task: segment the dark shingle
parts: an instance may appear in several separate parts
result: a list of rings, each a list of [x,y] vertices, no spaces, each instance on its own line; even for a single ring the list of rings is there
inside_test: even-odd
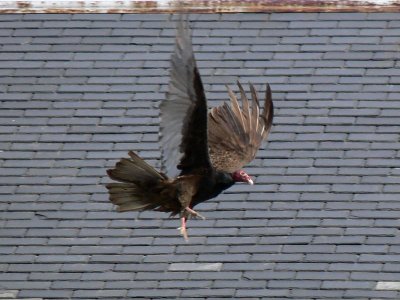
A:
[[[188,245],[179,236],[177,220],[155,212],[117,214],[107,200],[105,170],[129,150],[135,150],[152,164],[159,165],[158,126],[158,105],[167,89],[169,61],[174,41],[174,16],[163,14],[50,14],[0,15],[1,77],[0,163],[1,251],[1,287],[7,290],[17,290],[16,298],[71,299],[161,299],[319,299],[400,299],[398,290],[376,290],[377,281],[399,281],[396,263],[399,259],[398,216],[400,190],[398,186],[399,115],[398,86],[400,80],[398,14],[382,13],[276,13],[270,14],[211,14],[193,15],[194,47],[210,104],[227,100],[225,84],[232,86],[237,79],[254,82],[262,92],[266,81],[271,84],[276,108],[275,124],[268,143],[246,170],[255,177],[255,186],[239,185],[199,207],[209,219],[190,222]]]

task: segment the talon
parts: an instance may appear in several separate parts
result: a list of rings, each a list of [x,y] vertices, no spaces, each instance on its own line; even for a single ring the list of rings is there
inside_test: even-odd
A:
[[[180,234],[182,235],[186,242],[188,242],[188,236],[186,228],[186,219],[187,218],[183,217],[181,219],[181,227],[177,228],[180,230]]]
[[[188,207],[187,207],[184,209],[192,215],[192,216],[200,218],[203,220],[207,219],[206,218],[197,212],[192,209]]]
[[[179,227],[181,228],[179,228],[180,230],[180,234],[182,235],[186,242],[188,242],[189,239],[188,236],[186,228]]]

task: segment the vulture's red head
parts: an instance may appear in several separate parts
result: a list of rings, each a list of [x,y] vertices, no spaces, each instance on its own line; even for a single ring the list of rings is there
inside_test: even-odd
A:
[[[236,172],[232,173],[232,177],[235,182],[247,182],[247,183],[252,185],[254,184],[252,179],[251,178],[247,173],[242,170],[238,170],[240,171],[234,171]]]

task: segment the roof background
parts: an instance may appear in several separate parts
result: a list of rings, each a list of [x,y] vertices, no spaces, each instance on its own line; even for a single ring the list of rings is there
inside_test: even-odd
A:
[[[211,107],[227,99],[225,84],[233,85],[238,78],[246,85],[249,80],[263,93],[265,81],[271,84],[276,112],[274,126],[267,145],[246,170],[256,178],[256,186],[237,185],[215,199],[198,206],[208,220],[189,222],[190,243],[186,243],[177,233],[178,220],[157,212],[117,213],[107,201],[105,171],[129,150],[135,150],[154,165],[158,165],[158,102],[164,98],[168,80],[169,58],[173,48],[175,23],[170,15],[70,14],[0,15],[0,115],[0,185],[0,252],[0,288],[19,298],[105,299],[150,298],[215,299],[225,298],[266,299],[399,299],[400,261],[399,215],[400,203],[399,117],[400,113],[400,14],[329,13],[277,14],[224,14],[192,15],[193,41],[197,58]],[[383,282],[391,282],[387,291]]]

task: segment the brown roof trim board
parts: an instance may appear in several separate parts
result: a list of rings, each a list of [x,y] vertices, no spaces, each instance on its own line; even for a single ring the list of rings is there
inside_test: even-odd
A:
[[[125,0],[111,0],[107,1],[89,0],[53,1],[55,0],[27,0],[23,1],[0,1],[0,13],[174,13],[179,12],[202,13],[227,13],[250,12],[400,12],[400,0],[331,0],[327,1],[321,0],[205,0],[201,1],[197,0],[143,0],[139,1]]]

